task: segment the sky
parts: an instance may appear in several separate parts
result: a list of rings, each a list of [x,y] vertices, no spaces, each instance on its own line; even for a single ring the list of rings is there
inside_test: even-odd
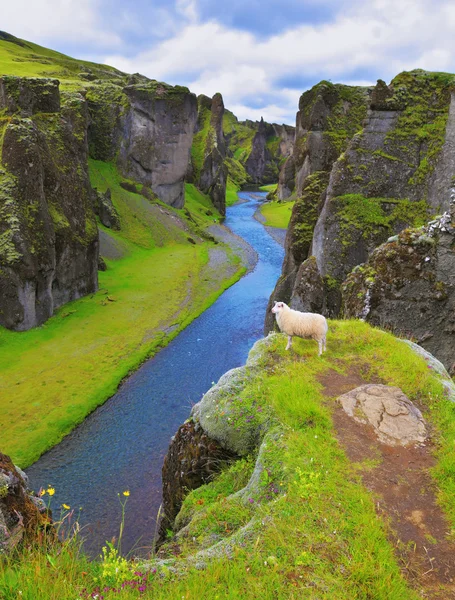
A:
[[[379,77],[388,82],[401,71],[419,68],[430,70],[455,72],[455,2],[449,0],[146,0],[13,0],[1,8],[0,29],[19,37],[81,59],[109,64],[129,73],[139,72],[153,79],[188,86],[193,93],[211,95],[221,91],[226,106],[241,119],[258,119],[262,116],[268,122],[294,124],[300,94],[322,79],[353,85],[373,85]]]

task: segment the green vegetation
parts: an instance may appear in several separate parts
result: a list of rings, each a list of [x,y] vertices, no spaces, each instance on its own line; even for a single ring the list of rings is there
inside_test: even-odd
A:
[[[125,74],[110,66],[74,59],[65,55],[30,42],[21,40],[13,37],[6,39],[0,35],[0,72],[4,75],[10,75],[28,77],[45,77],[58,78],[61,82],[63,88],[80,88],[82,82],[90,83],[85,76],[89,75],[96,79],[104,80],[109,79],[118,79],[121,85]]]
[[[291,216],[294,203],[293,201],[289,202],[272,202],[264,203],[259,210],[266,220],[265,225],[273,227],[285,229],[288,227]]]
[[[101,191],[110,188],[114,205],[120,215],[122,231],[115,232],[100,226],[107,240],[105,259],[109,270],[99,273],[100,290],[96,293],[65,305],[52,318],[39,328],[19,333],[0,328],[0,384],[5,400],[0,407],[0,419],[7,424],[2,435],[2,451],[12,456],[17,465],[27,466],[46,450],[55,444],[89,413],[113,394],[122,379],[162,345],[166,343],[212,303],[219,294],[242,275],[237,258],[226,248],[226,260],[221,268],[206,270],[212,244],[191,243],[182,223],[187,223],[195,235],[204,234],[204,228],[219,217],[208,199],[192,186],[187,186],[187,200],[185,209],[178,211],[157,201],[151,202],[142,196],[125,190],[119,185],[122,179],[113,164],[94,160],[90,162],[91,183]],[[165,297],[167,302],[156,302]],[[166,330],[172,324],[172,333]]]
[[[233,113],[226,109],[223,116],[223,131],[228,140],[229,147],[233,154],[234,158],[243,164],[245,163],[252,150],[252,142],[256,132],[255,128],[239,122]]]
[[[271,184],[260,186],[259,189],[260,191],[271,192],[275,192],[278,184],[274,183],[275,184]]]
[[[68,600],[77,597],[85,598],[109,582],[114,566],[129,581],[140,577],[143,598],[165,599],[172,598],[255,598],[279,600],[308,597],[342,600],[368,599],[415,600],[421,596],[411,588],[402,575],[393,543],[388,539],[389,525],[375,509],[376,499],[362,484],[359,470],[375,468],[370,462],[350,463],[336,439],[331,417],[336,399],[326,395],[320,379],[332,373],[347,377],[354,370],[365,382],[378,381],[398,386],[417,404],[432,425],[438,463],[434,471],[435,482],[440,490],[440,501],[453,527],[455,523],[455,457],[452,449],[455,432],[455,405],[447,397],[437,375],[407,346],[393,336],[359,321],[330,322],[328,352],[317,358],[314,341],[296,339],[292,352],[285,353],[285,337],[280,335],[271,338],[261,369],[249,382],[241,394],[233,393],[230,402],[239,419],[258,418],[262,425],[263,436],[254,486],[244,487],[252,473],[258,450],[227,468],[212,482],[190,493],[185,500],[177,522],[186,525],[184,533],[163,548],[161,555],[168,556],[168,561],[151,562],[145,577],[143,565],[133,562],[129,568],[111,553],[101,562],[89,562],[77,552],[77,544],[30,549],[24,554],[0,561],[0,589],[14,599],[21,589],[23,598]],[[101,589],[105,599],[139,598],[138,584],[129,583],[123,587],[116,578],[117,592]],[[208,546],[216,542],[219,553],[211,555]],[[190,556],[201,549],[196,567]],[[227,554],[222,551],[224,542],[233,544]]]
[[[360,232],[365,239],[379,233],[392,232],[395,225],[408,225],[412,227],[422,226],[428,219],[428,206],[425,201],[413,202],[407,199],[381,198],[367,198],[360,194],[347,194],[333,199],[337,204],[337,211],[340,222],[341,238],[342,244],[346,246],[350,244],[352,236]]]
[[[406,162],[414,165],[416,143],[419,149],[419,162],[415,171],[408,183],[412,185],[423,184],[428,181],[428,177],[434,170],[437,158],[444,144],[451,92],[455,83],[455,76],[447,73],[436,73],[419,70],[401,73],[391,82],[394,90],[394,95],[391,101],[397,103],[402,111],[393,130],[388,133],[386,139],[393,155],[399,155],[399,149]]]

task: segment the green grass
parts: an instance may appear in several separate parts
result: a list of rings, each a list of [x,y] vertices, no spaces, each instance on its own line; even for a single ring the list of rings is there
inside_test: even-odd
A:
[[[388,524],[376,513],[374,496],[363,486],[356,467],[349,462],[336,439],[331,417],[335,399],[324,396],[319,377],[330,370],[345,374],[355,365],[366,382],[377,379],[398,386],[423,410],[425,418],[432,424],[438,463],[434,475],[441,492],[440,500],[453,527],[455,523],[455,458],[452,451],[455,434],[455,405],[445,398],[442,385],[431,369],[404,344],[389,334],[358,321],[330,322],[327,352],[319,359],[314,341],[295,340],[292,352],[285,352],[285,336],[276,336],[269,347],[262,370],[248,383],[242,394],[234,393],[230,401],[243,412],[230,412],[238,419],[260,414],[263,432],[273,436],[261,448],[262,464],[257,485],[247,502],[241,502],[238,493],[247,482],[253,470],[257,451],[228,467],[210,483],[190,493],[177,520],[187,524],[186,533],[178,539],[178,557],[173,556],[177,547],[170,541],[169,554],[179,575],[166,566],[155,565],[159,573],[151,572],[142,597],[156,600],[174,598],[211,600],[216,598],[280,600],[304,598],[332,600],[415,600],[420,596],[411,589],[401,574],[393,546],[388,539]],[[101,562],[90,562],[78,555],[76,543],[74,548],[33,549],[23,556],[0,561],[0,590],[9,589],[11,598],[17,598],[19,588],[24,598],[69,600],[95,591],[106,568]],[[230,540],[232,535],[237,540],[230,556],[203,560],[205,569],[195,568],[186,562],[191,554],[219,540]],[[127,586],[119,592],[105,591],[104,598],[138,598],[140,593]],[[133,570],[142,569],[138,564],[130,564]]]
[[[112,395],[123,378],[162,345],[172,338],[214,301],[223,290],[237,280],[243,271],[238,265],[238,260],[226,248],[226,264],[218,273],[209,273],[206,268],[212,243],[192,244],[187,241],[191,234],[176,225],[172,216],[177,215],[188,223],[196,233],[202,232],[204,227],[218,218],[209,200],[192,186],[187,186],[187,204],[185,210],[177,211],[159,202],[151,203],[140,195],[128,192],[119,186],[121,179],[113,164],[90,161],[91,183],[100,190],[111,189],[113,202],[121,217],[122,231],[115,232],[102,228],[122,250],[123,258],[116,260],[106,259],[108,271],[99,273],[100,290],[96,293],[65,305],[41,327],[19,333],[0,328],[0,386],[4,400],[0,407],[0,420],[8,425],[2,432],[2,451],[9,454],[19,466],[28,466],[46,450],[54,445],[90,412]],[[171,335],[166,333],[166,327],[174,325]]]
[[[261,186],[259,188],[260,191],[269,192],[275,192],[277,188],[277,184],[269,184]]]
[[[23,45],[0,39],[0,74],[5,75],[10,75],[28,77],[52,77],[61,80],[63,89],[80,87],[83,80],[80,75],[83,70],[90,71],[99,79],[120,78],[126,76],[113,67],[75,59],[65,55],[30,42],[20,41]]]
[[[292,202],[272,202],[264,203],[259,210],[266,220],[264,225],[285,229],[288,227],[292,212],[295,202],[291,201]]]

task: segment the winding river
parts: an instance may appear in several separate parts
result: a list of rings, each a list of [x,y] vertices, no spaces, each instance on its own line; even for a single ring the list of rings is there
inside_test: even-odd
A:
[[[126,504],[125,529],[122,542],[122,553],[146,554],[151,545],[156,529],[156,519],[161,501],[161,468],[171,437],[188,417],[192,407],[220,376],[229,369],[243,364],[253,343],[262,336],[265,311],[269,296],[280,273],[284,250],[252,216],[266,195],[256,192],[241,192],[238,197],[243,201],[227,209],[226,225],[251,245],[258,254],[258,262],[255,269],[221,295],[215,303],[154,357],[148,361],[123,383],[116,394],[93,413],[57,446],[43,456],[27,470],[33,490],[52,485],[56,490],[51,505],[57,518],[62,502],[70,505],[78,515],[85,539],[85,548],[92,555],[97,555],[106,541],[118,536],[121,514],[120,500],[124,501],[123,490],[131,491]]]

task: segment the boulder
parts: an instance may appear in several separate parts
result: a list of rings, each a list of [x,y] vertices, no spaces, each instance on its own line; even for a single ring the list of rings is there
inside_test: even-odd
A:
[[[399,388],[395,387],[375,384],[367,384],[359,387],[337,398],[345,412],[357,422],[372,426],[379,440],[384,443],[392,446],[399,445],[405,446],[411,444],[424,443],[427,437],[427,432],[424,420],[420,412]]]

